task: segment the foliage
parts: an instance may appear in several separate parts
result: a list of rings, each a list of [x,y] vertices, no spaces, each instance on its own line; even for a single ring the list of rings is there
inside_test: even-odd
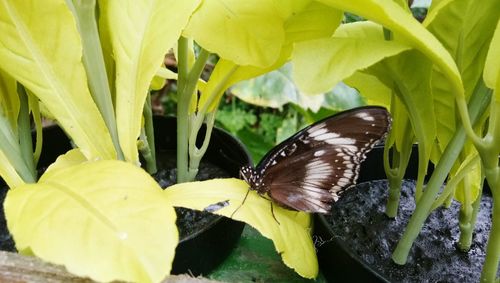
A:
[[[298,67],[295,75],[297,82],[305,91],[316,92],[323,90],[343,79],[360,90],[362,94],[390,106],[394,119],[393,128],[386,144],[385,167],[392,187],[387,212],[390,217],[396,216],[400,183],[407,165],[412,142],[417,141],[419,149],[419,172],[416,197],[417,208],[393,255],[394,262],[404,264],[411,246],[429,213],[454,195],[462,203],[460,225],[462,232],[459,246],[463,249],[469,249],[477,198],[484,174],[492,188],[494,199],[500,187],[498,164],[497,99],[490,99],[492,90],[497,91],[495,83],[487,84],[488,65],[492,79],[499,74],[498,64],[493,68],[494,54],[499,54],[493,34],[498,30],[499,13],[493,1],[486,1],[479,7],[472,1],[443,1],[433,2],[422,25],[413,19],[405,1],[386,2],[378,1],[349,1],[323,0],[321,2],[363,17],[370,21],[342,25],[331,38],[297,44],[292,60]],[[500,258],[499,244],[500,238],[497,205],[493,205],[493,228],[490,235],[487,258],[483,268],[482,281],[494,282]],[[429,160],[437,165],[424,191],[423,182]],[[325,56],[317,57],[305,51],[314,46],[319,46]],[[449,187],[438,197],[439,189],[450,171]],[[369,85],[382,90],[383,96],[371,93]],[[392,162],[388,161],[390,148],[392,152]],[[341,48],[343,43],[346,47],[356,46],[356,48]],[[373,21],[381,25],[375,28]],[[477,170],[480,162],[482,170]],[[372,39],[367,44],[366,38]],[[481,158],[474,158],[478,153]]]

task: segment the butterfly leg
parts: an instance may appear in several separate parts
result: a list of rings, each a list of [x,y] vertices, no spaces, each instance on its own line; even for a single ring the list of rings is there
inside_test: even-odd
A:
[[[270,204],[271,206],[271,212],[274,219],[277,223],[279,226],[280,224],[280,223],[275,216],[273,207],[273,203],[271,200]]]
[[[242,202],[232,213],[230,217],[231,218],[233,218],[234,214],[240,209],[246,200],[250,191],[250,189],[248,189],[246,194]]]

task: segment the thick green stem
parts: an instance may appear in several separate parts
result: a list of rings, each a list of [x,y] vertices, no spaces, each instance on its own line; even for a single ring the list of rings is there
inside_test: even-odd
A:
[[[151,104],[151,99],[150,95],[148,95],[145,103],[143,113],[144,111],[144,122],[145,140],[147,141],[148,149],[150,157],[146,161],[146,168],[149,173],[153,174],[157,172],[156,160],[155,141],[154,135],[153,116]]]
[[[399,206],[401,192],[401,188],[405,172],[409,162],[413,144],[413,133],[409,120],[405,120],[405,137],[407,137],[401,149],[396,148],[395,144],[392,145],[392,158],[393,156],[392,168],[388,161],[389,161],[389,150],[390,144],[388,143],[384,148],[384,167],[389,183],[389,190],[385,213],[389,217],[396,218]]]
[[[18,93],[20,102],[20,106],[18,120],[18,131],[20,150],[22,158],[27,166],[32,175],[35,180],[37,176],[35,164],[34,159],[31,127],[28,95],[27,94],[24,87],[18,83]]]
[[[474,229],[476,223],[477,217],[478,212],[480,207],[482,191],[482,186],[483,182],[481,182],[480,191],[479,189],[478,195],[476,199],[470,207],[470,210],[462,207],[460,212],[459,221],[460,233],[460,237],[458,242],[458,246],[460,250],[464,251],[468,251],[471,247]]]
[[[187,182],[188,178],[188,141],[189,137],[188,120],[188,113],[192,94],[185,93],[187,77],[189,69],[188,62],[188,38],[181,37],[178,41],[178,54],[177,63],[178,71],[177,90],[178,94],[177,115],[177,183]]]
[[[483,265],[483,270],[481,276],[481,282],[495,282],[498,268],[500,261],[500,205],[499,200],[500,196],[497,191],[496,193],[493,193],[493,203],[492,220],[492,224],[488,241],[487,245],[486,256],[485,261]],[[492,190],[498,190],[500,187],[500,183],[496,183],[492,186]]]
[[[457,130],[447,146],[428,183],[425,191],[422,195],[402,237],[399,242],[392,256],[395,263],[400,264],[405,264],[407,259],[408,254],[413,243],[420,231],[431,210],[433,204],[439,191],[454,163],[458,157],[463,147],[466,137],[466,133],[464,127],[460,126]],[[469,111],[473,124],[488,106],[491,99],[491,93],[478,90],[474,92],[470,100]]]
[[[190,134],[189,127],[189,111],[198,80],[203,70],[210,53],[203,48],[190,71],[189,69],[188,60],[188,51],[189,45],[188,39],[181,37],[178,42],[178,56],[177,60],[178,64],[178,94],[177,117],[177,182],[179,183],[191,181],[192,179],[189,172],[189,138]]]
[[[68,5],[77,19],[77,24],[81,35],[83,50],[83,60],[87,75],[88,83],[92,97],[98,108],[109,131],[114,146],[117,153],[117,158],[121,160],[125,160],[124,156],[119,143],[117,127],[111,93],[110,89],[98,31],[95,12],[96,8],[96,0],[67,0]]]

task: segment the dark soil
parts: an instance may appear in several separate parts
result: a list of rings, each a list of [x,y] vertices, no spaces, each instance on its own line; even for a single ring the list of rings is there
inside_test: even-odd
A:
[[[354,189],[348,190],[338,202],[333,206],[331,215],[326,215],[333,228],[335,237],[346,243],[361,259],[384,277],[393,282],[479,282],[480,275],[484,259],[487,240],[491,224],[491,217],[492,197],[487,195],[483,196],[470,252],[460,252],[456,246],[459,236],[458,219],[459,203],[454,201],[449,209],[441,208],[434,211],[427,220],[412,248],[406,265],[400,266],[392,262],[391,255],[397,244],[415,207],[413,196],[414,186],[414,181],[404,181],[403,186],[401,200],[398,216],[394,219],[390,219],[384,214],[388,188],[388,184],[386,180],[361,183]]]
[[[209,225],[218,219],[219,216],[206,212],[197,211],[184,208],[175,208],[178,217],[177,220],[177,226],[179,230],[180,239],[183,239]],[[175,151],[168,151],[165,150],[157,152],[158,166],[158,172],[153,176],[160,185],[164,189],[176,183],[176,176],[177,176]],[[199,171],[196,177],[196,181],[201,181],[216,178],[223,178],[232,177],[226,171],[214,164],[202,159],[199,167]]]

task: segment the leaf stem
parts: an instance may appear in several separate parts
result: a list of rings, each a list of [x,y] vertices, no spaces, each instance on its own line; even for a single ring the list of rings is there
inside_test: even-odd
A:
[[[408,254],[412,245],[420,231],[431,210],[432,205],[435,200],[440,188],[461,151],[466,139],[466,131],[462,125],[456,131],[453,137],[448,144],[427,185],[425,192],[423,193],[402,237],[398,243],[392,257],[395,263],[400,264],[405,264],[407,259]],[[469,104],[470,116],[472,119],[473,124],[488,106],[491,99],[491,94],[483,91],[482,87],[478,87],[471,97]]]
[[[110,89],[102,50],[97,26],[95,13],[96,7],[96,0],[66,0],[76,19],[78,28],[81,35],[83,51],[83,61],[86,71],[89,86],[92,97],[98,108],[108,129],[119,160],[125,160],[123,153],[120,147],[113,103]]]
[[[188,59],[189,43],[187,38],[181,37],[178,42],[178,94],[177,117],[177,182],[180,183],[190,181],[192,180],[189,171],[189,143],[190,135],[189,110],[198,81],[210,54],[208,51],[202,48],[191,70],[189,70]]]
[[[33,178],[36,179],[36,170],[34,160],[30,118],[30,114],[28,96],[25,90],[24,86],[18,83],[17,91],[19,96],[20,106],[18,120],[18,130],[19,142],[21,157],[24,161]]]
[[[145,138],[144,138],[147,142],[148,147],[148,151],[150,156],[146,161],[146,168],[149,174],[153,174],[157,172],[156,159],[155,142],[154,133],[153,116],[151,104],[151,96],[147,95],[145,104],[144,105],[144,124]]]
[[[481,201],[482,189],[483,182],[482,181],[479,190],[478,195],[476,199],[469,208],[464,208],[464,205],[470,205],[468,204],[463,204],[461,208],[459,217],[460,237],[458,241],[458,245],[460,250],[465,251],[469,251],[472,243],[473,234]]]
[[[8,160],[10,164],[14,167],[16,171],[24,182],[29,183],[35,183],[36,179],[33,173],[29,168],[22,156],[21,152],[17,138],[17,135],[15,135],[10,123],[3,113],[0,113],[0,149],[4,154]]]

